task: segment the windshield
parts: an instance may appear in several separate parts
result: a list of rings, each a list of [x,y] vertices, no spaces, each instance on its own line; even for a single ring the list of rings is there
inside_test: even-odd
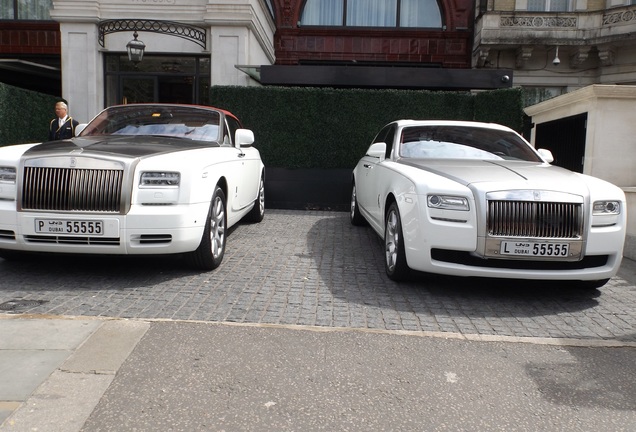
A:
[[[540,162],[541,160],[527,143],[517,135],[507,131],[480,127],[447,125],[434,125],[430,126],[417,126],[404,128],[400,137],[399,152],[400,157],[409,158],[431,158],[517,160]]]
[[[108,108],[91,121],[79,136],[114,135],[147,135],[173,137],[204,141],[219,142],[221,116],[219,112],[211,110],[192,107],[176,106],[136,105],[138,106],[121,106]]]

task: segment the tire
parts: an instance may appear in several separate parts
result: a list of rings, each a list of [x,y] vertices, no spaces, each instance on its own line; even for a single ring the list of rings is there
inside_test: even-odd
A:
[[[265,211],[265,199],[264,178],[265,177],[261,176],[259,187],[257,200],[256,200],[252,209],[247,215],[245,219],[249,222],[258,223],[262,221],[264,217]]]
[[[213,195],[202,238],[199,247],[188,256],[190,262],[193,267],[202,270],[212,270],[218,267],[222,262],[225,251],[227,232],[226,198],[222,189],[218,185]]]
[[[409,275],[410,271],[408,266],[406,260],[400,214],[396,203],[395,202],[390,205],[385,221],[385,231],[384,235],[385,251],[385,268],[387,276],[394,281],[401,281],[406,279]]]
[[[365,225],[366,221],[359,211],[359,207],[357,201],[356,187],[355,183],[352,183],[351,202],[350,217],[350,221],[352,225],[357,226],[361,226]]]

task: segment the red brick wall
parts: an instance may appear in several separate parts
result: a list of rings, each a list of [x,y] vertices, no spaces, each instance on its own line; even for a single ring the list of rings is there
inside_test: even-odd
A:
[[[0,23],[0,54],[55,54],[60,55],[61,51],[60,32],[58,23],[44,22],[4,21]]]
[[[351,61],[424,63],[437,64],[447,68],[470,68],[473,24],[473,3],[469,0],[446,0],[442,8],[446,31],[420,31],[409,29],[359,29],[348,27],[337,28],[297,27],[305,0],[275,0],[277,30],[274,38],[276,59],[276,64],[291,65],[304,61]]]

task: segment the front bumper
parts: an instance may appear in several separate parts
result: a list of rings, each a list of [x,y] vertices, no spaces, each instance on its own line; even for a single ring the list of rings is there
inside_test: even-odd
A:
[[[598,280],[610,278],[616,275],[621,263],[625,237],[625,218],[623,214],[613,226],[594,227],[588,226],[583,240],[565,240],[549,239],[544,242],[568,242],[572,248],[571,252],[578,258],[555,259],[545,258],[535,259],[531,257],[506,257],[502,259],[495,258],[501,246],[501,240],[517,240],[513,238],[487,239],[478,235],[478,223],[474,212],[466,213],[464,220],[450,217],[429,217],[426,209],[414,204],[409,207],[402,205],[404,239],[407,265],[413,270],[431,273],[458,276],[542,280]],[[539,239],[519,239],[520,241],[542,241]],[[484,251],[490,256],[484,258]]]
[[[209,208],[209,203],[201,203],[184,205],[142,206],[134,205],[126,215],[85,213],[15,212],[15,202],[0,202],[0,249],[37,252],[102,254],[167,254],[188,252],[196,249],[200,244]],[[40,220],[58,220],[64,223],[78,221],[94,222],[101,221],[103,225],[103,233],[98,235],[92,234],[47,233],[37,232],[35,223]]]
[[[542,280],[597,280],[610,278],[616,275],[621,263],[624,238],[624,231],[620,229],[608,230],[602,235],[590,234],[583,250],[581,259],[576,261],[544,258],[540,259],[525,258],[521,259],[490,259],[479,256],[475,253],[474,242],[468,239],[477,237],[475,232],[468,229],[447,231],[437,229],[435,237],[441,241],[416,244],[406,240],[406,255],[408,266],[414,270],[439,274],[472,277],[481,277]],[[442,240],[444,235],[467,239],[463,248],[455,240],[451,246]],[[464,235],[459,233],[465,231]]]

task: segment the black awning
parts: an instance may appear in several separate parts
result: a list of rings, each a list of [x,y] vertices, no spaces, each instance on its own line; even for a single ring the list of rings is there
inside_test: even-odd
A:
[[[433,90],[488,90],[512,87],[513,71],[508,69],[456,69],[412,67],[323,65],[260,65],[260,84],[265,85],[331,87],[366,88],[424,89]]]
[[[59,66],[16,58],[0,58],[0,82],[22,88],[57,96],[61,95],[61,72]],[[59,64],[59,55],[57,58],[50,62]]]

